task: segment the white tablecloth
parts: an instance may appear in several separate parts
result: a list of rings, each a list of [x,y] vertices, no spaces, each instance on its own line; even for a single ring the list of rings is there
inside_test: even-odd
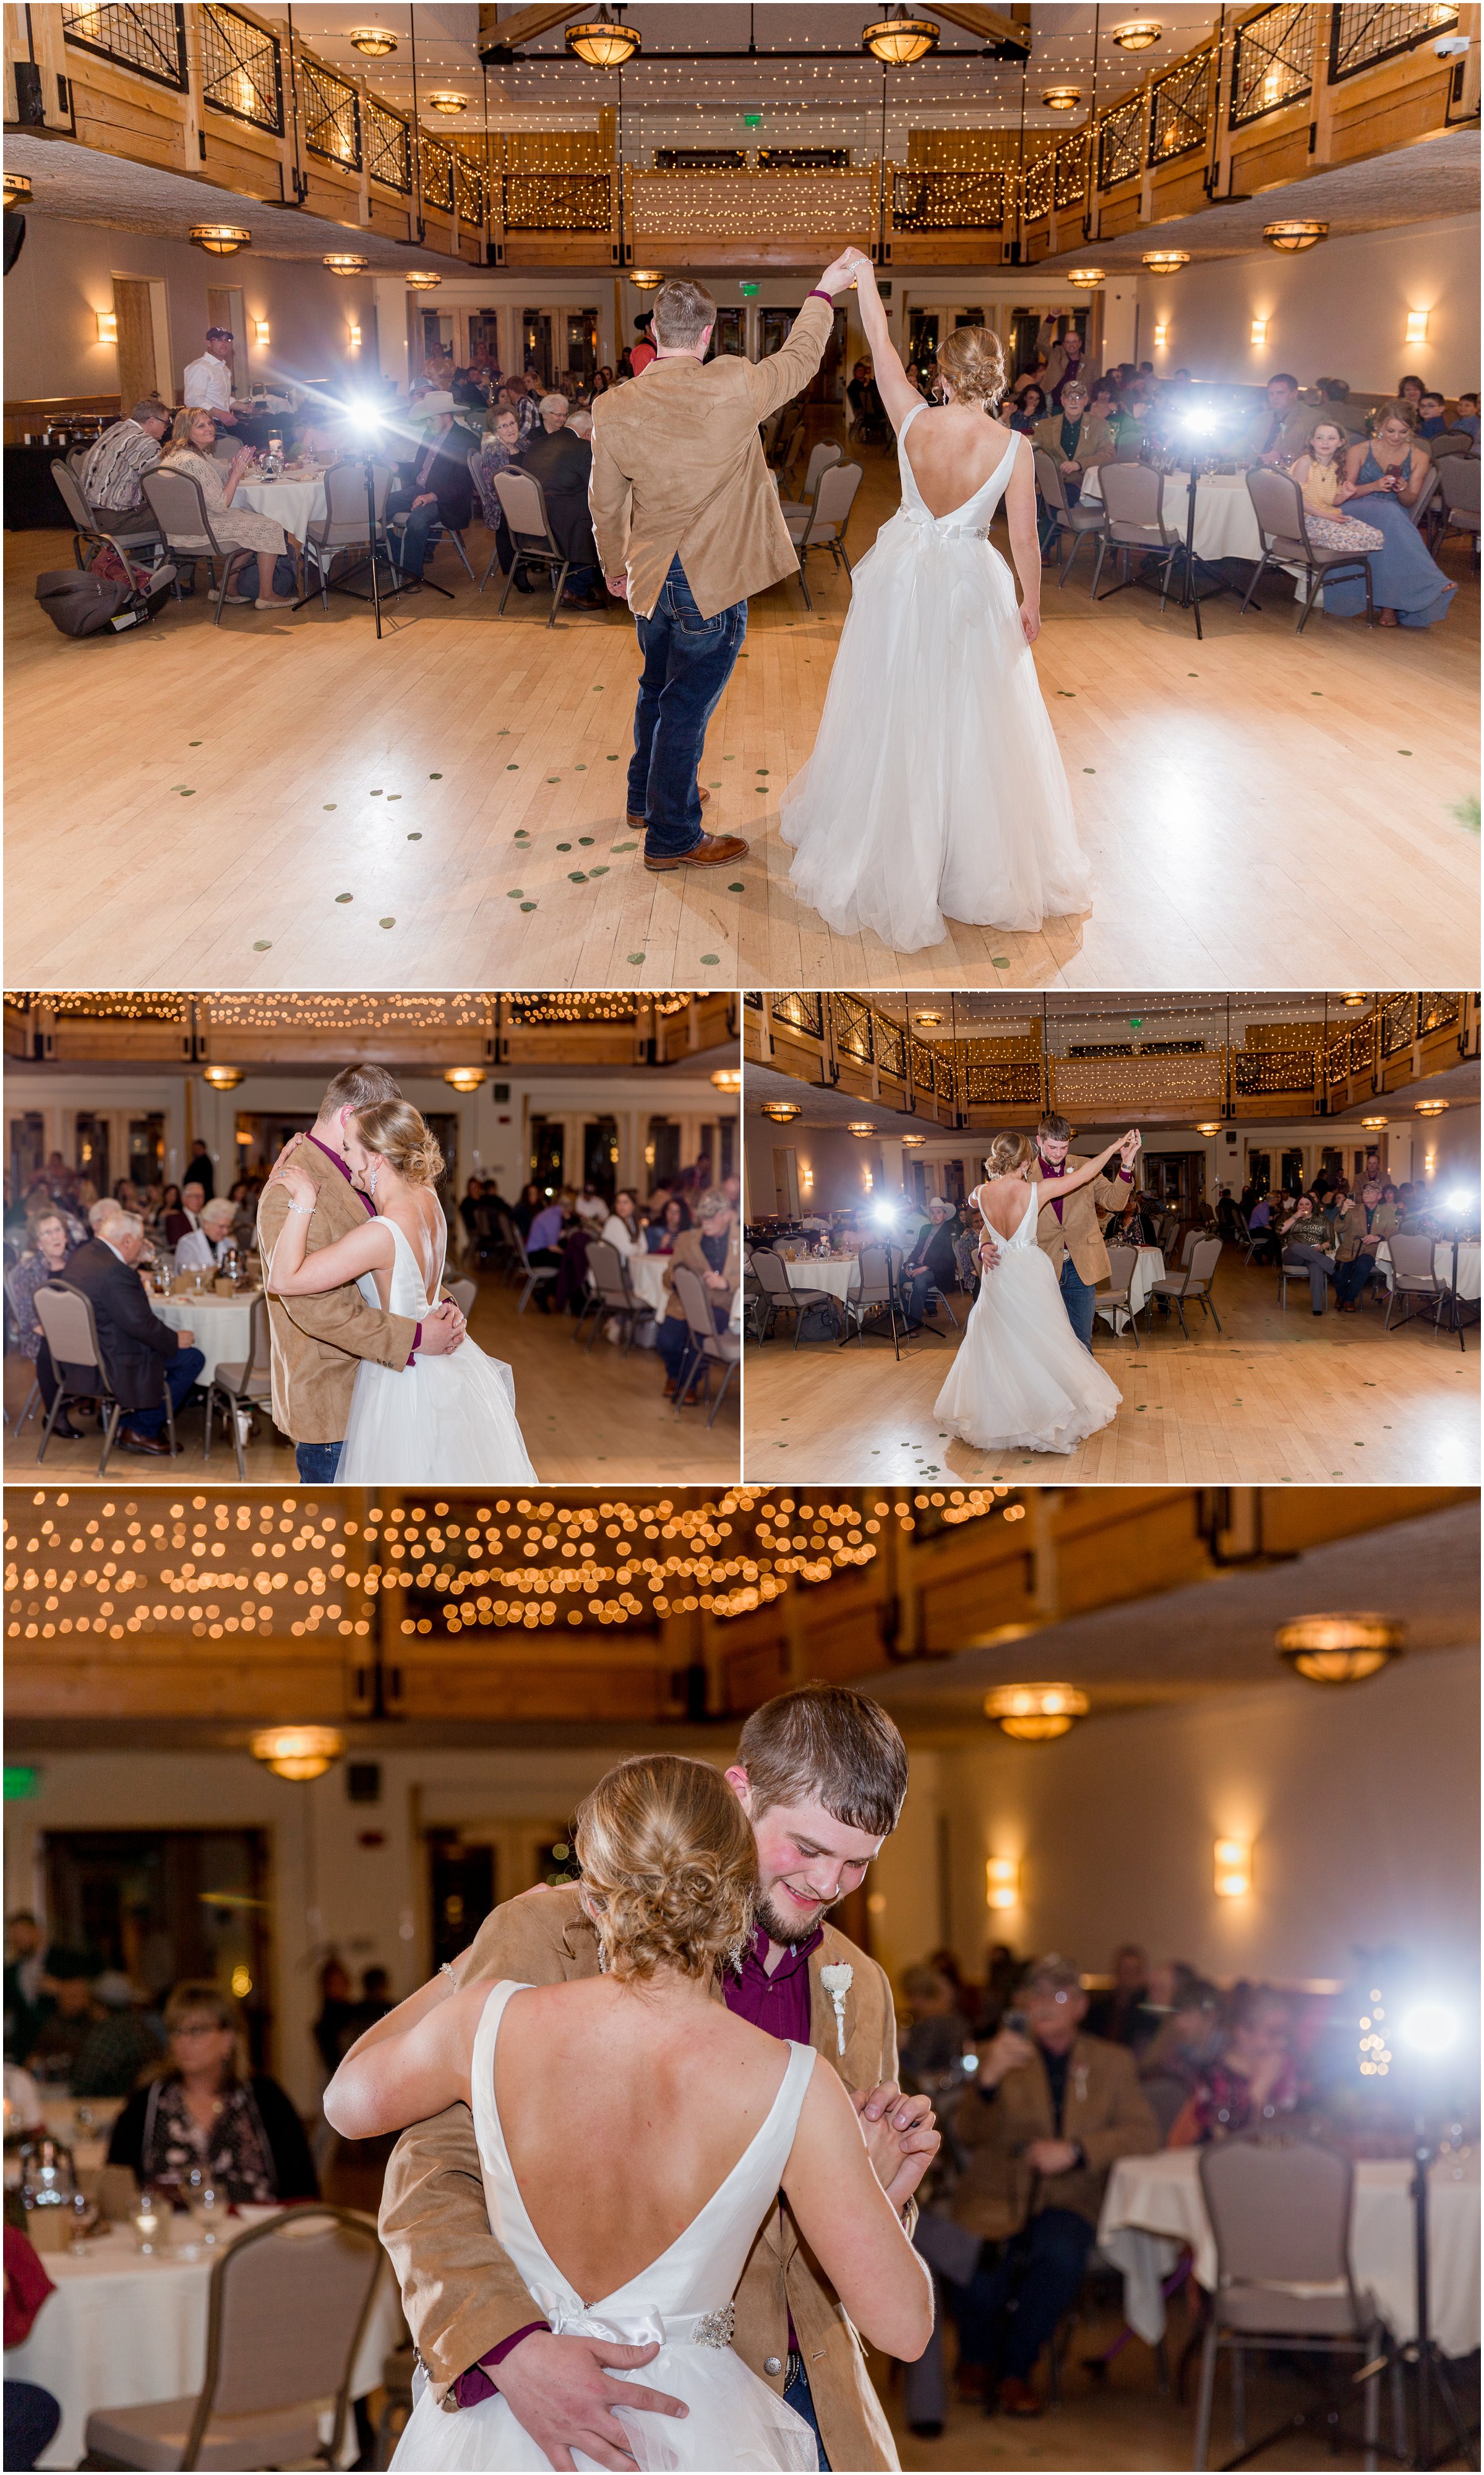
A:
[[[670,1258],[637,1251],[627,1260],[630,1284],[636,1297],[643,1299],[659,1318],[667,1313],[669,1300],[664,1285],[664,1274]]]
[[[1481,1293],[1481,1246],[1477,1240],[1459,1243],[1457,1295],[1465,1301],[1478,1301]],[[1435,1243],[1433,1260],[1435,1276],[1449,1287],[1452,1281],[1453,1251],[1452,1240]],[[1376,1265],[1389,1287],[1392,1284],[1392,1262],[1389,1245],[1384,1239],[1375,1250]]]
[[[1194,539],[1196,556],[1211,562],[1227,557],[1255,562],[1261,555],[1261,542],[1244,475],[1204,475],[1198,481]],[[1163,502],[1164,522],[1183,537],[1187,514],[1188,475],[1166,475]],[[1099,474],[1096,467],[1083,478],[1082,498],[1096,503],[1103,498]]]
[[[821,1261],[811,1256],[785,1261],[785,1267],[791,1286],[797,1288],[828,1290],[843,1302],[859,1286],[859,1259],[850,1257]]]
[[[1098,2246],[1126,2275],[1126,2306],[1131,2324],[1152,2343],[1163,2331],[1163,2309],[1157,2294],[1157,2276],[1172,2267],[1180,2243],[1191,2246],[1196,2279],[1209,2291],[1216,2277],[1215,2244],[1199,2180],[1198,2149],[1181,2149],[1117,2161],[1111,2171],[1097,2234]],[[1456,2165],[1441,2160],[1430,2176],[1430,2314],[1434,2334],[1448,2356],[1463,2357],[1480,2343],[1480,2181],[1477,2152]],[[1403,2340],[1416,2333],[1412,2205],[1408,2196],[1412,2169],[1408,2160],[1360,2161],[1355,2165],[1350,2255],[1357,2286],[1374,2293],[1389,2330]]]
[[[1130,1301],[1128,1309],[1101,1303],[1094,1310],[1108,1319],[1116,1332],[1121,1333],[1131,1319],[1142,1311],[1155,1284],[1165,1277],[1165,1265],[1162,1252],[1156,1247],[1140,1246],[1130,1286]]]
[[[309,523],[326,513],[326,491],[322,475],[310,479],[240,482],[233,499],[275,520],[302,545],[305,539]]]
[[[43,2468],[73,2468],[83,2460],[86,2416],[102,2408],[141,2405],[195,2393],[205,2377],[208,2286],[213,2255],[204,2250],[186,2260],[179,2246],[148,2258],[137,2252],[132,2229],[114,2227],[81,2256],[45,2254],[42,2265],[57,2291],[44,2301],[28,2340],[5,2356],[6,2377],[36,2382],[59,2399],[63,2411],[58,2434],[38,2463]],[[394,2281],[385,2263],[353,2377],[352,2395],[362,2396],[380,2384],[385,2356],[400,2340],[401,2318]],[[240,2232],[277,2213],[256,2207],[230,2223]]]
[[[191,1330],[195,1346],[202,1350],[207,1360],[199,1381],[208,1383],[219,1364],[246,1363],[252,1349],[251,1322],[253,1296],[246,1294],[229,1299],[208,1295],[149,1299],[155,1315],[174,1330]]]

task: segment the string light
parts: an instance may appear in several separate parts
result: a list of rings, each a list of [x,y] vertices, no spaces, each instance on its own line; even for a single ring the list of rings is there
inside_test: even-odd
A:
[[[494,1032],[498,1000],[489,992],[451,992],[447,995],[387,993],[287,992],[271,994],[126,992],[17,992],[6,993],[5,1006],[15,1014],[125,1022],[158,1022],[185,1027],[194,1005],[198,1029],[239,1032],[335,1032],[343,1035],[480,1030]],[[649,992],[523,992],[503,996],[504,1019],[511,1025],[606,1023],[638,1024],[647,1014],[666,1020],[705,1000],[711,992],[668,990]]]

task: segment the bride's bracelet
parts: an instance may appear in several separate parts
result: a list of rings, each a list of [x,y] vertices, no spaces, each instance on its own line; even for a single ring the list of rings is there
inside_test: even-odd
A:
[[[311,1215],[315,1205],[300,1206],[290,1201],[286,1207],[288,1212],[302,1215]]]

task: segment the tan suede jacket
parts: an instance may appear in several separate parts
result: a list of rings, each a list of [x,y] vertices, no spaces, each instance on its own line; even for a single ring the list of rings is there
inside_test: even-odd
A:
[[[608,577],[628,571],[630,609],[638,616],[652,616],[673,556],[678,554],[701,616],[707,620],[797,571],[798,563],[757,429],[765,417],[799,393],[816,372],[834,321],[830,303],[807,299],[783,347],[755,364],[736,355],[719,355],[703,364],[687,355],[656,359],[637,378],[594,401],[589,500],[601,565]]]
[[[1037,1214],[1036,1242],[1059,1276],[1063,1259],[1069,1252],[1078,1275],[1091,1286],[1110,1278],[1110,1265],[1101,1228],[1102,1218],[1114,1210],[1123,1211],[1134,1193],[1133,1186],[1104,1175],[1061,1200],[1062,1212],[1059,1222],[1053,1201],[1042,1202]],[[1062,1173],[1069,1173],[1084,1164],[1084,1158],[1069,1153]]]
[[[1004,2240],[1024,2224],[1028,2206],[1072,2210],[1096,2227],[1110,2166],[1121,2156],[1152,2154],[1162,2145],[1157,2120],[1140,2087],[1134,2058],[1128,2049],[1102,2039],[1079,2035],[1070,2052],[1060,2137],[1083,2144],[1085,2166],[1036,2181],[1023,2151],[1033,2142],[1058,2137],[1050,2085],[1040,2053],[1006,2075],[990,2095],[970,2087],[957,2104],[952,2128],[969,2162],[952,2195],[953,2217],[985,2239]]]
[[[288,1193],[282,1186],[270,1186],[259,1202],[256,1238],[263,1266],[272,1344],[271,1387],[274,1423],[297,1443],[333,1443],[344,1439],[358,1363],[363,1357],[401,1370],[405,1367],[418,1330],[414,1320],[367,1306],[354,1281],[325,1293],[280,1298],[271,1289],[272,1252],[287,1217]],[[367,1215],[362,1196],[314,1143],[305,1141],[295,1153],[295,1163],[314,1179],[319,1192],[308,1229],[306,1252],[313,1252],[362,1226]]]
[[[456,2411],[449,2385],[491,2349],[540,2316],[528,2290],[492,2235],[470,2111],[458,2105],[401,2135],[387,2169],[380,2218],[380,2235],[400,2281],[407,2320],[435,2392],[449,2411]],[[757,2236],[736,2295],[735,2351],[778,2394],[784,2388],[791,2314],[831,2465],[842,2469],[892,2469],[899,2462],[868,2374],[862,2341],[804,2244],[782,2199]],[[881,1968],[828,1924],[811,1962],[811,2041],[853,2093],[896,2079],[895,2018],[889,1983]],[[454,1970],[459,1981],[557,1982],[597,1973],[596,1942],[574,1887],[530,1891],[495,1909]],[[844,1998],[845,2052],[839,2054],[835,2012],[818,1980],[821,1965],[849,1962],[855,1978]]]

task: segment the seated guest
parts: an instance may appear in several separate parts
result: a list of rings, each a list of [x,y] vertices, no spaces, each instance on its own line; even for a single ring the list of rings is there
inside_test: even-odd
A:
[[[474,489],[468,457],[476,453],[480,443],[473,431],[456,422],[453,397],[444,389],[426,395],[420,409],[431,422],[422,452],[412,460],[411,478],[390,492],[386,503],[387,518],[406,515],[397,560],[405,590],[421,585],[429,536],[435,525],[462,534],[471,522]]]
[[[1436,391],[1426,390],[1421,398],[1416,434],[1421,438],[1426,439],[1442,435],[1449,427],[1446,413],[1445,398]]]
[[[1386,545],[1382,532],[1343,509],[1342,502],[1346,494],[1345,459],[1350,440],[1338,422],[1326,415],[1317,421],[1306,449],[1295,458],[1289,474],[1302,489],[1310,538],[1326,550],[1381,551]]]
[[[673,1271],[683,1265],[695,1274],[711,1296],[717,1333],[729,1329],[731,1302],[741,1277],[740,1240],[732,1205],[720,1188],[711,1188],[699,1195],[695,1204],[696,1227],[677,1237],[663,1278],[668,1297],[667,1311],[658,1328],[657,1347],[667,1371],[666,1398],[673,1398],[692,1345],[688,1322],[673,1286]],[[693,1391],[687,1398],[695,1400],[700,1396]]]
[[[36,2382],[4,2378],[4,2466],[8,2469],[34,2470],[54,2440],[61,2420],[62,2408],[54,2394]],[[26,2341],[45,2302],[56,2290],[34,2245],[23,2231],[7,2223],[4,2229],[4,2347],[9,2352]]]
[[[845,393],[852,414],[852,438],[866,442],[884,438],[887,425],[885,410],[873,375],[872,364],[868,358],[856,361]]]
[[[231,1186],[230,1197],[233,1212],[232,1234],[240,1249],[245,1251],[255,1246],[256,1212],[256,1196],[250,1181],[241,1178]]]
[[[1424,380],[1419,374],[1405,374],[1399,380],[1397,387],[1397,399],[1410,405],[1415,415],[1418,411],[1426,386]]]
[[[1141,1946],[1126,1943],[1114,1953],[1111,1988],[1091,1998],[1086,2017],[1086,2034],[1135,2049],[1150,2041],[1157,2023],[1148,2009],[1150,1969],[1148,1955]]]
[[[1427,482],[1432,459],[1414,435],[1415,417],[1409,405],[1399,400],[1381,408],[1375,417],[1372,439],[1350,446],[1345,458],[1345,482],[1339,497],[1346,512],[1380,528],[1386,545],[1372,560],[1372,591],[1383,626],[1427,627],[1447,617],[1456,590],[1431,558],[1409,513]],[[1366,607],[1363,578],[1356,576],[1325,585],[1325,609],[1327,615],[1358,616]]]
[[[187,1234],[176,1246],[175,1270],[213,1268],[221,1263],[227,1252],[235,1242],[233,1231],[236,1214],[236,1206],[228,1198],[217,1198],[207,1202],[200,1215],[200,1228]]]
[[[682,1196],[665,1195],[660,1213],[657,1217],[652,1207],[644,1233],[645,1249],[650,1254],[670,1254],[679,1236],[693,1226],[689,1206]]]
[[[1167,1972],[1170,1979],[1168,1997],[1154,2037],[1138,2054],[1140,2085],[1160,2125],[1165,2141],[1195,2089],[1202,2071],[1215,2059],[1222,2038],[1221,2004],[1216,1989],[1183,1963],[1173,1963]]]
[[[495,535],[497,554],[502,574],[509,575],[515,553],[508,526],[494,484],[496,475],[519,469],[519,453],[523,442],[519,415],[507,403],[495,413],[492,432],[481,440],[474,472],[485,523]],[[522,566],[517,563],[513,580],[517,592],[529,593],[532,589]]]
[[[1045,390],[1032,380],[1022,389],[1010,412],[1009,426],[1019,433],[1034,437],[1036,429],[1048,417],[1049,406]]]
[[[101,2013],[78,2054],[69,2081],[69,2093],[74,2098],[128,2097],[136,2087],[143,2072],[158,2063],[162,2042],[140,2006],[141,1998],[126,1974],[109,1969],[93,1980],[92,1994]]]
[[[932,1966],[914,1966],[905,1971],[901,1984],[911,2012],[910,2023],[900,2045],[899,2060],[902,2072],[917,2079],[957,2069],[966,2048],[965,2024],[955,1986],[948,1977]]]
[[[1363,428],[1363,417],[1350,403],[1350,383],[1341,378],[1326,378],[1317,380],[1316,387],[1321,413],[1336,421],[1347,437],[1358,435]]]
[[[35,1294],[43,1285],[63,1276],[64,1267],[74,1248],[62,1213],[47,1207],[29,1218],[29,1245],[10,1275],[8,1287],[15,1317],[17,1349],[21,1357],[36,1365],[43,1345],[41,1330],[35,1310]],[[42,1392],[48,1410],[56,1389],[48,1364],[48,1382]],[[94,1208],[106,1213],[117,1208],[107,1203]]]
[[[512,376],[505,383],[503,392],[506,404],[516,416],[522,447],[541,429],[537,398],[530,393],[523,377]]]
[[[1284,1997],[1269,1987],[1245,1985],[1236,1988],[1227,2005],[1219,2054],[1200,2071],[1190,2098],[1172,2128],[1167,2144],[1173,2148],[1191,2146],[1275,2123],[1284,2115],[1291,2116],[1305,2100],[1307,2094],[1295,2057],[1289,2006]]]
[[[200,1229],[206,1199],[205,1187],[194,1181],[187,1181],[182,1188],[166,1188],[166,1208],[163,1213],[161,1233],[166,1243],[172,1247],[177,1247],[184,1237]],[[171,1194],[178,1196],[175,1207],[170,1209],[168,1199]]]
[[[1404,1184],[1400,1190],[1401,1214],[1397,1234],[1403,1236],[1423,1236],[1436,1237],[1442,1234],[1441,1221],[1430,1208],[1425,1188],[1416,1184]]]
[[[1311,1193],[1299,1196],[1281,1222],[1279,1233],[1283,1262],[1297,1268],[1306,1268],[1310,1279],[1312,1313],[1319,1315],[1325,1312],[1326,1284],[1333,1281],[1338,1241],[1332,1225]]]
[[[94,1965],[84,1952],[53,1947],[47,1952],[41,1989],[50,1997],[51,2007],[41,2015],[23,2061],[36,2077],[70,2080],[72,2071],[102,2011],[91,1991]]]
[[[1059,410],[1039,421],[1032,434],[1034,448],[1045,452],[1058,463],[1067,499],[1076,503],[1085,471],[1113,459],[1118,443],[1111,429],[1089,408],[1087,390],[1081,380],[1069,378],[1061,392]]]
[[[914,1242],[901,1263],[900,1284],[908,1334],[921,1330],[929,1290],[946,1291],[958,1286],[958,1271],[953,1240],[958,1223],[954,1206],[942,1197],[930,1197],[927,1206],[928,1218],[919,1226]]]
[[[206,2173],[222,2200],[236,2207],[318,2198],[318,2181],[304,2128],[290,2097],[273,2078],[249,2069],[241,2014],[234,2000],[209,1981],[178,1984],[163,2007],[170,2056],[148,2085],[135,2091],[113,2124],[108,2163],[130,2168],[141,2185],[181,2188],[194,2169]]]
[[[83,494],[94,511],[104,517],[108,529],[122,539],[158,537],[158,526],[142,493],[143,475],[155,470],[160,461],[161,442],[172,423],[169,411],[158,399],[148,398],[136,403],[131,414],[109,428],[89,451],[78,476]]]
[[[985,2241],[980,2267],[967,2285],[951,2290],[967,2388],[985,2387],[997,2367],[1000,2410],[1017,2415],[1038,2415],[1042,2407],[1031,2381],[1035,2364],[1081,2284],[1110,2169],[1119,2157],[1151,2154],[1160,2146],[1157,2122],[1140,2090],[1132,2053],[1084,2033],[1087,2000],[1075,1967],[1054,1953],[1034,1965],[1021,1997],[1028,2034],[1006,2027],[981,2048],[978,2075],[956,2107],[950,2130],[968,2162],[950,2203],[956,2219]]]
[[[547,394],[540,399],[541,429],[523,449],[520,467],[542,485],[550,529],[564,557],[571,563],[563,600],[606,610],[608,596],[596,590],[598,561],[588,500],[592,464],[592,446],[566,428],[569,400],[562,394]]]
[[[154,1314],[135,1269],[146,1241],[139,1218],[115,1212],[71,1258],[65,1273],[69,1285],[83,1290],[90,1302],[105,1369],[123,1412],[117,1435],[126,1450],[167,1458],[172,1448],[164,1432],[166,1387],[174,1410],[179,1411],[205,1363],[204,1353],[195,1347],[190,1330],[175,1331]]]
[[[246,505],[233,505],[236,490],[254,462],[254,450],[242,446],[226,466],[212,453],[217,428],[210,412],[189,407],[178,413],[161,461],[163,469],[187,475],[199,483],[214,539],[225,551],[247,551],[255,554],[256,596],[239,591],[227,594],[228,600],[254,601],[260,610],[291,607],[295,594],[278,594],[274,587],[275,562],[285,554],[286,540],[282,526]],[[171,550],[208,554],[207,537],[187,532],[171,537]],[[244,561],[233,568],[233,584],[254,572],[252,561]],[[228,579],[218,578],[218,590]]]
[[[1381,1188],[1379,1200],[1371,1215],[1371,1232],[1377,1239],[1389,1237],[1399,1229],[1402,1217],[1399,1188],[1388,1181]]]
[[[544,1207],[546,1198],[540,1187],[534,1183],[528,1183],[523,1188],[520,1198],[514,1207],[512,1215],[523,1240],[528,1238],[531,1224],[537,1214]]]
[[[636,319],[635,324],[639,339],[628,351],[632,376],[639,377],[657,356],[653,336],[653,312],[645,312]]]
[[[1267,382],[1264,404],[1253,413],[1235,448],[1236,461],[1245,464],[1285,468],[1307,444],[1320,415],[1319,408],[1302,403],[1297,378],[1287,373],[1277,373]]]
[[[1477,448],[1480,441],[1480,400],[1477,392],[1468,391],[1460,394],[1457,400],[1458,407],[1452,427],[1455,430],[1464,432],[1470,436]]]
[[[531,1218],[524,1237],[527,1260],[532,1266],[548,1265],[560,1271],[563,1267],[562,1241],[565,1222],[572,1214],[573,1196],[565,1188],[556,1199],[542,1206]],[[542,1284],[533,1294],[542,1312],[550,1312],[549,1284]]]
[[[631,1255],[643,1251],[636,1198],[629,1190],[620,1189],[615,1196],[612,1211],[607,1212],[599,1234],[602,1240],[614,1247],[621,1259],[626,1262]]]

